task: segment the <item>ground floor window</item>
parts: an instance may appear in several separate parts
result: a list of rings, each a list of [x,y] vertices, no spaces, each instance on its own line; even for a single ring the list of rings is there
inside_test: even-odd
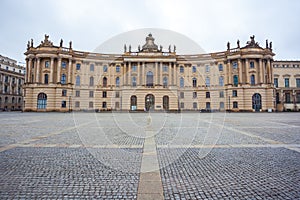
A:
[[[233,108],[238,108],[238,102],[234,101],[233,104]]]
[[[94,106],[93,107],[93,102],[89,102],[89,108],[93,108]]]
[[[220,102],[220,109],[224,109],[225,105],[224,107],[224,102]]]
[[[80,107],[80,102],[78,101],[75,102],[75,107],[78,108]]]
[[[61,106],[62,108],[66,108],[66,101],[62,101]]]
[[[193,109],[197,109],[197,102],[193,102]]]
[[[211,107],[211,106],[210,102],[206,102],[206,108],[208,111]]]
[[[46,109],[47,103],[47,95],[44,93],[39,93],[37,99],[37,109]]]
[[[107,103],[106,102],[102,102],[102,108],[107,108]]]
[[[184,102],[181,102],[180,104],[180,108],[184,108]]]

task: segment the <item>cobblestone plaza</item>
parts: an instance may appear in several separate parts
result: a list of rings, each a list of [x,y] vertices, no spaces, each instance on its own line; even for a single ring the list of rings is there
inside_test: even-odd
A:
[[[10,113],[0,113],[0,199],[161,199],[300,199],[300,113],[129,113],[85,113],[81,112],[67,113]]]

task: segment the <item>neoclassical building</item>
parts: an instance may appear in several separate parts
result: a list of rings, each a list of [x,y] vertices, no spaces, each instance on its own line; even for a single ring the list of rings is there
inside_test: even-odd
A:
[[[38,46],[34,46],[32,41],[28,43],[26,54],[26,81],[24,86],[25,92],[25,111],[58,111],[81,110],[94,110],[98,111],[107,110],[138,111],[150,110],[155,111],[182,111],[186,110],[203,111],[223,111],[227,110],[234,111],[258,111],[275,110],[277,106],[275,97],[276,93],[274,85],[273,59],[272,44],[267,42],[265,47],[260,47],[253,35],[245,46],[240,46],[239,40],[233,49],[228,42],[226,51],[204,54],[180,55],[176,54],[176,47],[170,47],[166,50],[156,44],[153,36],[149,34],[146,38],[145,44],[136,51],[132,51],[130,46],[124,46],[124,54],[106,54],[86,52],[73,50],[71,41],[67,47],[63,47],[63,40],[57,47],[49,40],[49,36],[45,35],[45,39]]]
[[[0,55],[0,111],[14,111],[19,110],[19,111],[23,109],[23,88],[25,73],[25,67],[22,66],[17,64],[17,61],[7,57]]]

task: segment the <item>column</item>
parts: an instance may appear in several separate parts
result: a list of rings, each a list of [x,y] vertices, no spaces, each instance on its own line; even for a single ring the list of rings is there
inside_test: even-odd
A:
[[[53,83],[54,82],[53,79],[54,70],[53,67],[54,63],[54,59],[55,58],[51,57],[50,64],[50,70],[49,83]]]
[[[249,84],[249,61],[250,60],[246,59],[245,64],[245,83],[248,84]]]
[[[268,74],[267,75],[268,79],[267,83],[271,83],[272,81],[272,72],[270,64],[270,59],[268,59],[267,62],[267,70]]]
[[[29,60],[27,64],[28,64],[27,67],[27,73],[26,71],[27,75],[27,82],[32,82],[31,79],[32,64],[32,58],[29,58]]]
[[[232,71],[231,62],[232,61],[228,60],[227,65],[227,69],[228,73],[227,78],[228,76],[228,84],[232,85]]]
[[[141,84],[140,81],[141,83],[140,78],[141,78],[140,73],[140,62],[138,62],[137,65],[137,85],[139,86]]]
[[[127,70],[128,76],[127,86],[128,85],[132,85],[131,80],[131,62],[129,62],[128,71]]]
[[[59,83],[60,81],[61,66],[61,58],[58,58],[57,71],[57,78],[56,83]]]
[[[155,77],[153,85],[156,86],[154,85],[158,84],[159,80],[158,77],[159,79],[158,72],[158,64],[159,63],[155,62]]]
[[[39,83],[40,81],[40,58],[37,58],[36,72],[36,82]]]
[[[173,65],[173,74],[170,73],[172,71],[172,67],[170,63],[169,66],[170,80],[171,78],[172,80],[172,85],[178,86],[177,85],[178,74],[176,69],[177,67],[175,63]]]
[[[162,62],[159,62],[160,70],[160,71],[159,75],[160,73],[159,78],[160,76],[159,84],[162,85],[163,85],[163,73],[162,69],[163,67]]]
[[[68,70],[68,83],[72,84],[70,83],[72,83],[71,80],[72,75],[71,77],[72,71],[72,61],[73,60],[69,59]],[[51,61],[52,63],[52,58]]]
[[[259,59],[259,78],[260,84],[264,83],[264,72],[262,63],[262,59]]]
[[[145,85],[145,62],[143,62],[142,65],[142,85]]]
[[[239,72],[238,70],[239,74],[239,84],[242,84],[243,83],[242,72],[242,64],[240,59],[238,59],[238,68]]]

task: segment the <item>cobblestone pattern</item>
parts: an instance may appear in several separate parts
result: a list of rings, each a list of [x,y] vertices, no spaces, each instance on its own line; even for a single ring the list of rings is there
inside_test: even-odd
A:
[[[166,165],[171,157],[182,156],[168,166],[160,170],[161,173],[165,199],[300,199],[300,190],[299,186],[300,180],[300,153],[282,148],[228,148],[224,149],[213,149],[211,153],[206,157],[198,160],[197,155],[200,149],[158,149],[158,156],[160,165]]]
[[[86,149],[58,148],[16,148],[0,153],[0,199],[92,199],[136,199],[139,179],[139,174],[135,173],[127,173],[109,168],[92,156]],[[131,167],[140,169],[141,156],[142,149],[131,149],[129,150],[141,155],[134,160],[129,160],[126,162],[132,162]],[[111,153],[107,156],[113,156],[117,154],[117,150],[109,149]],[[106,154],[108,149],[98,149],[98,153]]]

